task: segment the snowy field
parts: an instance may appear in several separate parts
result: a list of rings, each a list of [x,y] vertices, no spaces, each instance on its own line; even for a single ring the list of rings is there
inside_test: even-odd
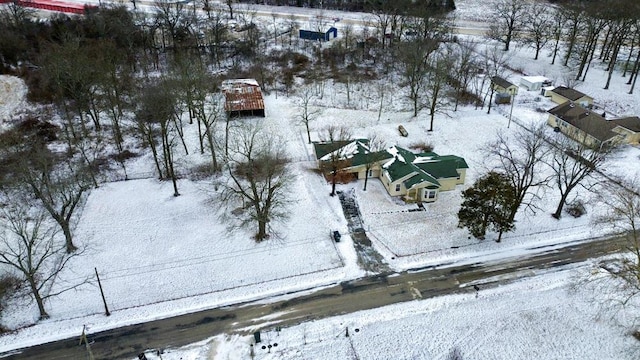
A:
[[[329,197],[330,187],[314,170],[312,147],[306,143],[304,129],[295,123],[297,99],[271,94],[265,100],[267,117],[256,121],[286,137],[296,179],[291,191],[291,218],[277,227],[279,237],[257,244],[249,237],[252,229],[230,232],[219,219],[212,182],[180,180],[181,197],[173,198],[171,184],[147,179],[108,183],[92,191],[75,231],[75,240],[87,250],[62,275],[59,287],[89,277],[92,282],[46,303],[51,319],[38,322],[35,304],[11,303],[0,322],[19,331],[0,337],[0,352],[55,339],[78,336],[85,324],[91,333],[118,326],[334,283],[362,276],[337,198]],[[567,275],[532,280],[482,293],[478,300],[470,294],[423,301],[391,307],[380,312],[365,312],[286,329],[281,334],[279,355],[260,354],[260,359],[326,358],[320,354],[335,348],[335,358],[348,358],[351,350],[363,359],[394,358],[394,348],[408,348],[401,359],[426,358],[443,359],[456,345],[470,359],[540,359],[544,358],[625,359],[631,345],[623,330],[604,320],[595,321],[595,312],[582,295],[568,292],[572,278]],[[519,212],[515,231],[504,235],[502,244],[470,238],[466,230],[456,228],[461,189],[441,194],[437,203],[426,205],[425,212],[405,212],[416,205],[405,205],[389,197],[378,180],[371,180],[365,193],[360,182],[340,185],[340,191],[355,191],[367,230],[375,247],[395,271],[447,262],[478,261],[506,253],[521,254],[535,246],[600,236],[609,229],[594,230],[592,222],[599,206],[589,203],[586,216],[576,219],[566,216],[558,221],[551,218],[558,197],[552,188],[547,190],[537,212]],[[402,91],[389,83],[391,96],[386,100],[384,112],[378,121],[377,102],[366,85],[354,86],[353,103],[347,110],[343,85],[327,85],[327,95],[315,104],[324,110],[320,118],[312,124],[314,140],[329,123],[350,127],[355,137],[380,136],[390,145],[407,147],[420,142],[433,143],[435,153],[463,156],[469,165],[466,187],[482,174],[484,161],[483,147],[500,131],[513,131],[521,124],[546,122],[546,115],[535,110],[554,107],[547,98],[520,90],[513,111],[515,123],[507,130],[508,107],[493,107],[491,114],[467,106],[436,118],[435,131],[427,134],[428,116],[424,110],[414,119]],[[576,87],[618,115],[640,115],[640,95],[628,95],[625,80],[615,73],[610,91],[602,89],[607,76],[596,61],[585,82]],[[551,65],[545,55],[535,62],[529,49],[516,48],[509,53],[511,69],[525,69],[528,75],[545,75],[559,83],[571,69]],[[211,345],[184,352],[184,359],[204,359],[203,352],[218,353],[221,359],[248,358],[248,338],[219,338]],[[25,105],[26,87],[14,77],[0,77],[0,117],[5,120]],[[606,164],[608,174],[640,177],[640,149],[626,146]],[[104,318],[100,294],[93,278],[94,268],[98,269],[112,315]],[[148,155],[130,163],[131,173],[153,173],[153,163]],[[179,160],[182,170],[203,161],[199,155],[190,155]],[[329,233],[337,228],[344,234],[342,243],[332,243]],[[189,147],[196,153],[196,126],[191,124]],[[347,340],[341,335],[345,326],[361,329]],[[410,135],[404,139],[396,129],[401,123]],[[517,85],[520,75],[514,71],[506,77]],[[463,13],[466,4],[476,3],[470,0],[456,2]],[[404,329],[407,336],[393,337]],[[300,334],[308,334],[306,346]],[[578,193],[586,201],[590,194]],[[491,311],[499,307],[510,311]],[[540,342],[550,346],[539,349]]]

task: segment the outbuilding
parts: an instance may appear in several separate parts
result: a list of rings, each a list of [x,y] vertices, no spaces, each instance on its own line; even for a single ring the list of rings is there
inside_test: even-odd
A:
[[[300,29],[299,34],[300,38],[304,40],[323,41],[329,41],[333,38],[336,38],[338,33],[336,27],[330,27],[327,31],[323,32],[319,31],[313,31]]]
[[[229,117],[240,116],[256,116],[265,117],[265,109],[263,97],[260,86],[255,79],[231,79],[229,80],[224,80],[221,85],[222,91],[225,97],[225,111]]]
[[[553,81],[543,76],[523,76],[520,81],[520,86],[530,91],[539,91],[545,86],[551,86]]]

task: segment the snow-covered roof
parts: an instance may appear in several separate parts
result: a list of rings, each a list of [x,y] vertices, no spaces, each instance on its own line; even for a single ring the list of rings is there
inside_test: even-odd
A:
[[[257,80],[253,79],[245,78],[247,79],[229,79],[222,81],[221,85],[222,91],[238,87],[247,86],[254,86],[259,87],[259,82],[258,84]]]
[[[524,76],[520,79],[532,83],[542,83],[551,80],[543,76]]]

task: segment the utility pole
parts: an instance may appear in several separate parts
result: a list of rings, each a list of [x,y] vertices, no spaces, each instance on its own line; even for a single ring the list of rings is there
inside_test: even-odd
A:
[[[99,287],[105,310],[105,312],[106,316],[110,316],[110,312],[106,301],[101,283],[97,270],[98,269],[94,267],[95,272]]]
[[[514,89],[510,89],[510,100],[511,104],[509,117],[508,126],[507,126],[509,129],[512,118],[512,115],[514,104],[515,95],[517,94],[517,87]]]

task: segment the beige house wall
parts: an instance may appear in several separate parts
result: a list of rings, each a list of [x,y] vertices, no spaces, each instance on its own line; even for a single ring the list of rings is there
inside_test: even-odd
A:
[[[390,195],[393,196],[400,196],[406,194],[407,190],[403,184],[404,181],[409,178],[415,174],[415,172],[407,175],[406,176],[395,181],[391,181],[386,172],[382,172],[380,178],[380,179]],[[397,185],[399,185],[398,191],[396,189]]]
[[[344,170],[347,172],[356,174],[359,181],[365,179],[367,171],[366,165],[360,165],[358,166],[354,166]],[[368,178],[380,178],[381,174],[381,164],[373,164],[369,170],[372,174]]]
[[[611,130],[621,135],[622,139],[621,140],[622,143],[631,144],[639,144],[640,142],[640,132],[634,132],[628,129],[624,128],[620,126],[618,126]]]
[[[555,103],[560,104],[567,102],[569,100],[564,97],[558,94],[551,91],[549,93],[551,100],[552,101]]]
[[[550,91],[548,93],[550,96],[552,101],[558,104],[562,104],[569,101],[570,100],[554,92]],[[588,96],[584,96],[573,102],[580,105],[584,107],[586,107],[593,104],[593,99]]]
[[[379,164],[374,164],[370,170],[372,174],[368,178],[378,178],[386,189],[390,196],[402,196],[407,201],[435,202],[438,198],[440,191],[448,191],[455,190],[456,185],[464,184],[466,176],[466,169],[456,169],[460,175],[459,178],[455,178],[437,179],[441,186],[439,189],[428,189],[424,187],[413,188],[409,190],[405,188],[403,182],[407,179],[415,175],[415,172],[395,181],[391,181],[386,175]],[[358,180],[364,180],[366,175],[366,165],[361,165],[345,169],[346,172],[356,174]],[[396,191],[396,185],[400,185],[399,190]],[[422,186],[428,186],[427,183]]]
[[[591,147],[598,147],[601,145],[601,141],[583,131],[564,121],[560,119],[553,115],[550,115],[547,121],[548,124],[553,127],[558,127],[562,133],[574,140],[581,143],[586,146]]]
[[[495,85],[493,86],[494,91],[498,93],[515,94],[517,93],[518,86],[514,85],[510,86],[507,88],[501,87],[503,86]]]
[[[457,185],[461,185],[465,183],[466,175],[466,168],[462,168],[464,169],[457,169],[457,171],[460,175],[459,178],[456,183]]]
[[[440,192],[439,190],[423,188],[421,194],[421,201],[424,202],[435,202],[438,198],[438,196]],[[429,197],[429,192],[431,192],[436,196],[432,197]]]
[[[444,179],[437,179],[440,184],[440,191],[449,191],[454,190],[456,186],[458,183],[458,179],[456,178],[448,178]]]

